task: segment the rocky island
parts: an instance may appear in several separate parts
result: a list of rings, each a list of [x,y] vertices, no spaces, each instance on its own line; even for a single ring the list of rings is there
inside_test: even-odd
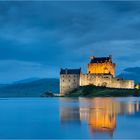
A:
[[[140,95],[140,90],[138,89],[124,89],[112,88],[102,87],[91,85],[86,85],[88,86],[83,86],[73,90],[69,92],[62,96],[65,97],[131,97],[129,96],[134,97],[139,97]]]

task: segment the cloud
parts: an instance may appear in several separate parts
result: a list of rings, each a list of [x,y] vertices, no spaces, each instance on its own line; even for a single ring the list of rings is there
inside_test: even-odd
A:
[[[96,2],[98,1],[76,1],[68,2],[63,1],[59,2],[55,1],[30,1],[12,2],[7,1],[3,2],[0,2],[0,59],[3,64],[4,61],[7,65],[9,63],[6,61],[15,61],[20,63],[23,65],[22,69],[24,69],[24,66],[23,62],[29,63],[30,66],[33,63],[42,65],[46,67],[40,69],[40,73],[39,75],[43,75],[41,71],[46,69],[47,72],[43,72],[45,77],[47,73],[51,73],[52,76],[59,76],[59,71],[60,67],[68,67],[77,68],[82,67],[84,72],[86,72],[86,64],[88,63],[90,55],[101,56],[105,56],[111,54],[113,55],[114,60],[117,64],[117,72],[121,71],[124,68],[131,66],[135,66],[140,64],[139,57],[140,33],[139,35],[140,25],[140,2],[136,1],[137,2],[123,1],[125,2],[118,1],[112,2],[102,1]],[[27,66],[25,64],[25,67],[29,68],[30,72],[20,73],[19,71],[19,77],[22,77],[31,74],[31,71],[37,72],[35,67]],[[4,73],[15,74],[14,70]],[[17,67],[14,64],[13,67]],[[15,78],[13,77],[11,80]]]
[[[52,77],[59,77],[57,76],[59,72],[56,72],[55,69],[57,67],[48,67],[48,66],[37,63],[28,62],[24,61],[10,60],[3,60],[5,61],[0,61],[0,83],[8,83],[6,82],[10,83],[12,81],[20,80],[25,78],[34,77],[51,78]]]

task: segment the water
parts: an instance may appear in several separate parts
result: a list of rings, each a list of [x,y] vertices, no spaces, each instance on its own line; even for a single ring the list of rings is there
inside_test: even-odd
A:
[[[25,138],[32,139],[30,138],[37,139],[43,139],[41,138],[50,139],[77,139],[84,138],[82,139],[94,138],[98,138],[102,139],[107,138],[111,139],[116,138],[120,139],[121,138],[125,139],[129,138],[134,139],[140,138],[140,106],[139,101],[140,103],[140,98],[129,98],[90,98],[92,99],[84,98],[24,98],[18,98],[0,99],[0,138],[3,139],[5,138],[10,139],[27,139]]]

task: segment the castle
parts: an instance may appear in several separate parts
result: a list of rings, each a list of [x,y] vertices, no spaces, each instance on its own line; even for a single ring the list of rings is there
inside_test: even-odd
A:
[[[107,57],[96,57],[92,56],[90,60],[90,62],[87,67],[87,74],[82,74],[81,68],[79,69],[61,69],[60,72],[60,94],[63,95],[79,87],[80,86],[93,85],[98,86],[102,86],[112,88],[117,88],[130,89],[134,89],[134,81],[132,80],[125,80],[115,77],[115,68],[116,64],[112,62],[112,56],[110,55]]]

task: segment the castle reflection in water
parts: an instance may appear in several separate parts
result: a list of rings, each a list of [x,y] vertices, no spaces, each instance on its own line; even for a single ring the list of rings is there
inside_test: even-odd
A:
[[[73,122],[74,123],[79,123],[79,124],[86,121],[89,129],[92,134],[99,133],[106,133],[110,135],[108,136],[113,136],[113,133],[116,127],[116,117],[119,115],[134,115],[137,111],[138,113],[140,108],[139,101],[137,101],[134,103],[133,101],[123,102],[117,100],[113,98],[97,98],[91,99],[79,98],[78,104],[75,104],[75,99],[61,98],[63,99],[60,99],[61,106],[60,109],[60,117],[61,123],[62,125],[67,123],[69,124]],[[69,105],[69,100],[73,100],[73,104],[71,105]]]

